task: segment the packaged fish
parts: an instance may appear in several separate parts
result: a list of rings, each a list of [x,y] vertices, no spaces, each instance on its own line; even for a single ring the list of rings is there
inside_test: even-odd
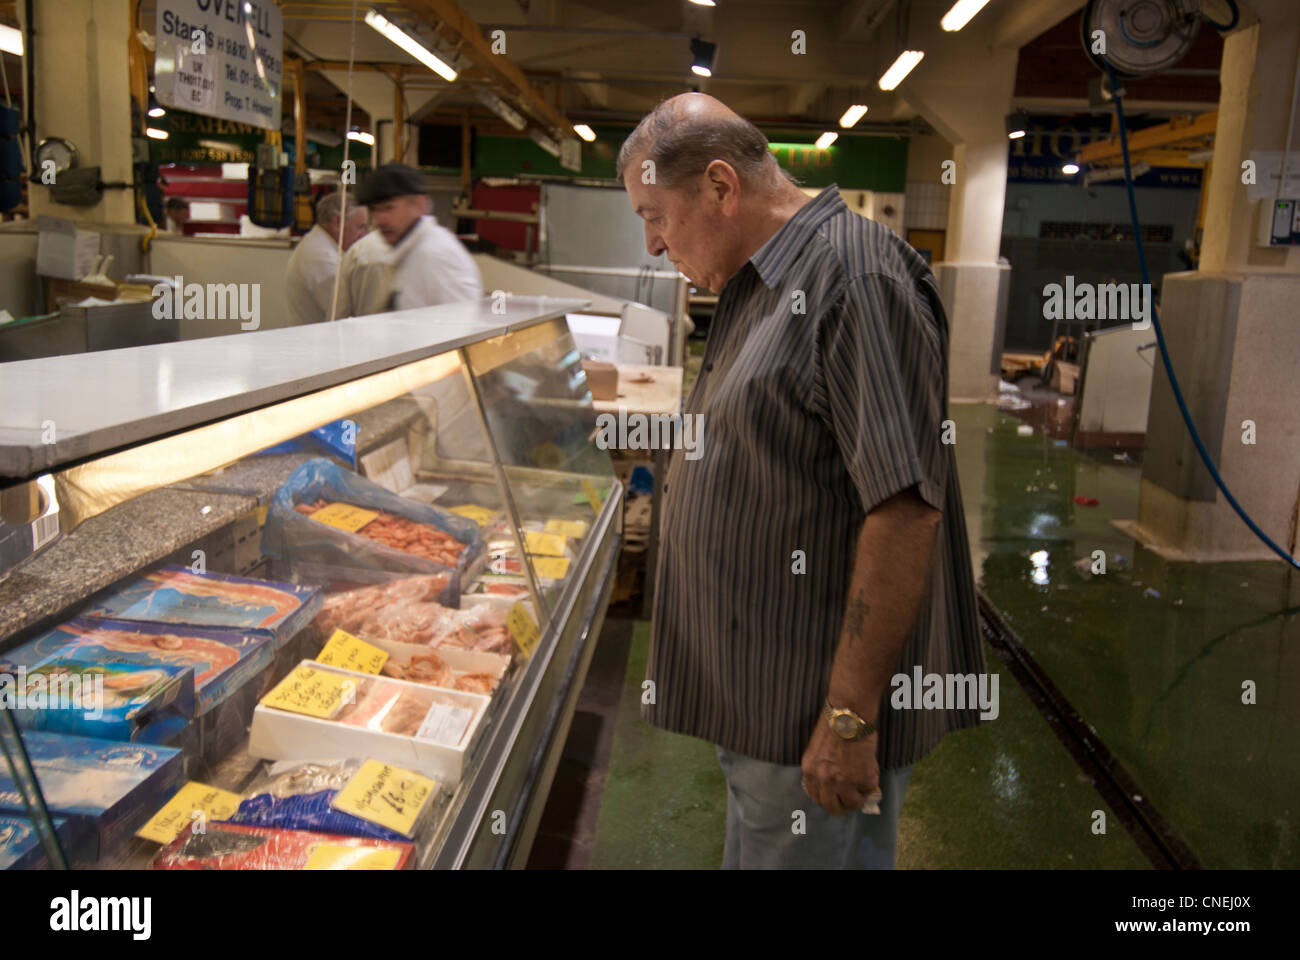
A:
[[[0,653],[0,707],[9,709],[20,728],[143,743],[164,743],[176,733],[176,722],[163,722],[168,717],[181,718],[182,725],[195,714],[194,669],[186,664],[141,664],[115,657],[91,659],[60,651],[30,667],[8,661]]]
[[[178,838],[160,852],[152,863],[152,868],[160,870],[342,870],[350,869],[391,870],[405,869],[411,861],[414,848],[411,843],[304,831],[257,827],[225,822],[207,823],[204,833],[195,833],[193,824],[188,825]]]
[[[25,731],[21,736],[50,814],[69,819],[74,832],[68,857],[74,860],[92,860],[106,855],[133,834],[180,784],[184,768],[180,750],[164,746],[117,742],[37,731]],[[25,814],[24,800],[6,765],[0,765],[0,813]]]
[[[140,621],[211,628],[231,628],[242,634],[268,636],[277,650],[283,646],[315,617],[321,606],[320,590],[316,587],[260,580],[208,572],[197,574],[185,567],[163,566],[129,579],[96,598],[80,615],[90,617]]]
[[[400,841],[407,839],[402,834],[373,822],[332,807],[333,799],[363,765],[361,760],[343,760],[330,762],[285,762],[272,764],[268,772],[248,789],[237,811],[227,822],[253,826],[308,830],[334,834]]]
[[[261,545],[263,553],[277,560],[277,569],[286,571],[295,581],[325,585],[385,582],[394,575],[453,574],[447,598],[452,604],[459,593],[459,576],[482,552],[482,537],[476,522],[432,505],[417,503],[321,458],[303,463],[274,494],[269,507]]]
[[[4,655],[5,662],[30,669],[56,656],[89,664],[131,663],[153,668],[164,665],[190,667],[193,671],[197,713],[203,714],[216,707],[271,663],[271,642],[268,636],[155,623],[91,618],[74,618]]]

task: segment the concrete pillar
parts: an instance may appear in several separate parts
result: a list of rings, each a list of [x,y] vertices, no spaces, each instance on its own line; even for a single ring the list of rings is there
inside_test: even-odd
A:
[[[129,0],[42,0],[33,5],[35,38],[32,52],[35,82],[36,131],[39,139],[55,136],[70,140],[79,151],[80,167],[100,166],[102,182],[132,182],[131,117],[128,48],[133,3]],[[107,189],[100,203],[92,207],[68,206],[52,202],[48,188],[37,183],[28,184],[32,217],[43,215],[71,218],[93,224],[134,224],[134,193],[132,189]],[[20,18],[25,14],[25,3],[16,4]]]
[[[1300,30],[1300,7],[1291,0],[1258,0],[1243,9],[1243,24],[1225,39],[1218,123],[1200,271],[1165,276],[1160,317],[1176,374],[1201,437],[1234,497],[1276,543],[1295,554],[1300,500],[1300,385],[1295,376],[1295,361],[1300,355],[1300,327],[1294,322],[1300,295],[1300,250],[1256,247],[1255,232],[1263,204],[1249,201],[1240,166],[1253,150],[1282,150],[1287,126]],[[1156,359],[1138,517],[1127,529],[1142,542],[1168,558],[1209,561],[1277,558],[1244,524],[1218,491],[1195,450],[1180,415],[1162,364]],[[1290,146],[1300,151],[1300,136]]]
[[[1015,49],[971,45],[962,49],[963,71],[918,69],[901,87],[902,96],[953,146],[953,165],[947,178],[939,167],[931,175],[951,191],[944,261],[933,266],[950,320],[949,400],[982,402],[996,398],[1009,268],[999,263],[1008,151],[1004,117],[1010,110],[1017,56]]]

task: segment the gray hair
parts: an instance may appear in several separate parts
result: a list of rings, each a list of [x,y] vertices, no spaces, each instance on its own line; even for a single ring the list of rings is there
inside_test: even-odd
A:
[[[343,196],[342,191],[335,191],[322,198],[318,203],[316,209],[316,223],[343,222],[344,217]],[[359,209],[355,202],[351,202],[347,206],[348,214]]]
[[[779,165],[764,134],[751,122],[739,116],[704,116],[686,113],[679,104],[666,99],[644,117],[622,145],[617,159],[616,176],[621,180],[627,167],[639,156],[654,162],[655,182],[673,188],[703,173],[712,161],[721,160],[733,167],[744,184],[758,186],[775,186],[783,181],[796,182],[792,176]]]

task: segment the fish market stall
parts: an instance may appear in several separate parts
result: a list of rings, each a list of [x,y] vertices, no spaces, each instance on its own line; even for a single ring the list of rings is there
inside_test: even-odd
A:
[[[182,869],[515,867],[526,861],[610,595],[621,533],[622,493],[607,452],[596,447],[596,414],[565,316],[582,302],[515,296],[502,313],[490,299],[312,326],[0,364],[0,698],[0,865]]]

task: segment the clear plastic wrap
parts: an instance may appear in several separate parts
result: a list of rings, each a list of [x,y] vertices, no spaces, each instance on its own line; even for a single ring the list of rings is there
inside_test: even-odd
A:
[[[207,824],[203,833],[194,833],[194,824],[188,824],[178,838],[160,852],[152,863],[152,869],[169,870],[286,870],[309,869],[405,869],[412,858],[414,846],[410,843],[314,832],[266,828],[220,822]]]
[[[250,787],[236,812],[227,822],[260,827],[306,830],[351,836],[400,841],[408,839],[404,835],[375,823],[331,807],[334,797],[361,768],[363,761],[354,759],[326,762],[283,762],[272,764],[268,772]]]
[[[451,609],[432,599],[434,584],[427,578],[409,578],[328,596],[316,621],[320,637],[327,638],[337,628],[364,639],[385,640],[437,648],[443,646],[504,654],[512,653],[512,643],[505,622],[506,612],[494,607],[480,606],[462,610]]]
[[[454,574],[445,598],[452,604],[459,592],[459,574],[476,561],[484,548],[477,523],[443,509],[410,501],[325,459],[314,459],[302,464],[272,496],[261,544],[262,552],[277,559],[277,568],[299,582],[331,584],[372,582],[384,575]],[[309,515],[322,501],[352,505],[380,514],[357,533],[324,523]],[[448,538],[464,545],[464,549],[448,548]],[[442,563],[430,558],[436,555],[455,562]],[[375,536],[366,535],[368,526]]]

